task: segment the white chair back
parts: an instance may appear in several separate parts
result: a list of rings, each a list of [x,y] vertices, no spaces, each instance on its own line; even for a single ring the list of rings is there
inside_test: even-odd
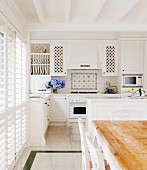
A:
[[[80,134],[81,141],[82,155],[82,170],[90,170],[90,166],[89,161],[90,161],[90,157],[87,144],[86,137],[86,129],[81,118],[78,118],[78,122]]]
[[[143,120],[143,112],[141,111],[134,110],[130,110],[120,109],[122,110],[117,110],[110,112],[111,121],[112,120],[125,120],[123,121],[132,120]]]
[[[92,170],[105,170],[105,163],[103,154],[101,149],[100,148],[96,148],[93,141],[92,140],[91,136],[87,133],[86,138],[88,146],[88,150],[89,148],[92,164]]]

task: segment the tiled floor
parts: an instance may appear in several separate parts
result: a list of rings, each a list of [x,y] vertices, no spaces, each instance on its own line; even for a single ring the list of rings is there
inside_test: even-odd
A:
[[[22,170],[24,166],[31,151],[38,151],[36,150],[43,151],[66,151],[69,153],[63,152],[65,153],[37,153],[33,162],[31,170],[81,170],[81,153],[72,153],[72,152],[81,150],[80,139],[78,127],[49,127],[46,133],[46,146],[44,147],[30,147],[25,150],[22,156],[19,160],[14,169],[15,170]]]

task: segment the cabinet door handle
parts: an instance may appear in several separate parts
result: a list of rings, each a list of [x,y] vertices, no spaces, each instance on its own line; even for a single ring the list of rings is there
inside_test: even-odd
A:
[[[63,73],[66,74],[66,73],[67,72]]]
[[[124,71],[123,69],[122,71]]]
[[[46,102],[45,104],[47,104]]]
[[[49,106],[48,104],[47,106]]]
[[[66,98],[65,99],[66,101]]]

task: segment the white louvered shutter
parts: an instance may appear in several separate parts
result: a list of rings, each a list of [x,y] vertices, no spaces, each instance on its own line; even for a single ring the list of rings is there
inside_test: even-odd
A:
[[[15,68],[16,66],[16,105],[20,105],[21,103],[21,41],[19,37],[16,37],[16,55],[15,58],[16,56],[15,64],[16,62]]]
[[[25,102],[26,101],[27,93],[26,80],[27,82],[26,75],[27,77],[26,73],[27,75],[26,66],[26,44],[24,43],[22,43],[22,81],[21,79],[22,85],[22,102]]]
[[[3,113],[5,109],[5,55],[4,50],[5,40],[4,42],[5,38],[4,31],[4,26],[2,22],[0,20],[0,113]]]
[[[26,143],[26,107],[25,105],[22,109],[22,145],[25,145]]]
[[[14,31],[13,31],[10,29],[8,29],[7,47],[7,70],[8,68],[7,73],[7,107],[10,108],[15,106],[15,35]]]
[[[15,160],[15,112],[10,112],[10,114],[8,116],[8,121],[7,136],[7,163],[8,169],[9,167]]]
[[[21,125],[22,127],[21,122],[22,124],[21,119],[22,121],[21,114],[21,109],[20,109],[16,111],[16,127],[15,125],[16,131],[15,130],[16,135],[15,133],[16,140],[15,141],[16,155],[18,154],[21,149],[21,140],[22,142],[21,135],[22,129]]]
[[[0,170],[5,170],[6,168],[6,118],[5,120],[4,115],[1,114],[0,117]]]

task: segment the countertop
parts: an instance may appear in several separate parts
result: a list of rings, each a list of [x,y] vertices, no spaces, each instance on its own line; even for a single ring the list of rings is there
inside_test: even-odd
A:
[[[107,145],[109,149],[114,156],[117,161],[122,168],[124,170],[146,170],[147,168],[147,146],[146,148],[147,142],[147,121],[102,121],[94,120],[92,122],[98,133],[99,133],[103,140]]]

